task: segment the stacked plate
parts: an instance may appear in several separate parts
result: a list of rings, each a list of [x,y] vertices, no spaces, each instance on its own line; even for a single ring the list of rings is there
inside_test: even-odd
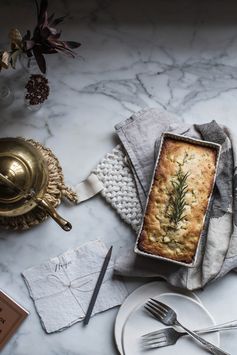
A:
[[[203,305],[198,297],[194,293],[190,292],[177,290],[166,283],[157,281],[145,285],[139,288],[129,295],[118,312],[115,324],[115,340],[119,351],[121,355],[143,355],[148,352],[143,350],[141,344],[141,336],[149,332],[166,327],[159,322],[144,309],[144,305],[149,298],[156,298],[172,307],[176,311],[179,321],[191,329],[208,327],[216,324],[212,316]],[[203,354],[203,349],[189,337],[182,337],[175,345],[152,350],[148,351],[150,355],[156,354],[163,355],[180,354],[199,355]],[[207,340],[218,346],[220,345],[220,340],[219,333],[211,333],[213,334],[203,335]]]

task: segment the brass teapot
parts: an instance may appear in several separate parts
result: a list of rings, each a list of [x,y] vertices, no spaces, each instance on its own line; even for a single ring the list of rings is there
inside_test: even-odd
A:
[[[37,206],[47,212],[58,224],[64,231],[70,231],[72,227],[70,223],[64,219],[57,213],[55,209],[44,197],[48,184],[48,167],[44,158],[40,152],[30,143],[26,140],[22,138],[0,138],[0,217],[14,217],[26,214]]]

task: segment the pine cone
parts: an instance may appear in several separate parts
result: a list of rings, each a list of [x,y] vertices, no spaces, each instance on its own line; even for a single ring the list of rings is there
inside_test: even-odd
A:
[[[48,97],[50,89],[49,88],[48,81],[43,75],[39,74],[33,74],[35,75],[31,75],[29,80],[25,87],[27,90],[27,94],[26,92],[25,98],[29,103],[31,105],[37,105],[43,103]]]

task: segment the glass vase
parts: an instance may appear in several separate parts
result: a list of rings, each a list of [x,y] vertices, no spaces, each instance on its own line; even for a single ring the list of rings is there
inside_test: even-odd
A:
[[[14,99],[14,94],[11,88],[4,82],[1,82],[0,80],[0,108],[4,108],[12,104],[12,103]]]
[[[20,63],[22,68],[24,72],[25,78],[25,86],[30,79],[31,75],[42,75],[35,58],[34,56],[30,57],[29,58],[26,54],[22,54],[20,57]],[[27,92],[26,88],[25,87],[24,94],[24,101],[26,108],[33,112],[35,112],[39,110],[42,107],[43,103],[35,104],[31,104],[29,100],[26,98]]]
[[[27,77],[33,74],[41,74],[40,70],[37,64],[36,60],[34,56],[28,57],[26,54],[22,53],[19,58],[20,63],[23,70]]]

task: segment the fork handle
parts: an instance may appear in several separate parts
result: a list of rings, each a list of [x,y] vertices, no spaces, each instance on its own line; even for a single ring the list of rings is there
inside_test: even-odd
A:
[[[195,333],[200,334],[206,334],[213,333],[221,331],[224,331],[233,330],[237,328],[237,326],[233,326],[229,327],[225,327],[213,328],[202,330],[203,329],[198,330],[194,330]],[[185,333],[183,332],[184,335],[187,335],[186,331]]]
[[[215,331],[224,330],[229,329],[227,330],[234,329],[237,327],[237,320],[232,320],[234,321],[231,321],[219,324],[214,325],[210,327],[200,329],[196,330],[195,328],[194,332],[199,333],[205,333],[205,331],[209,332],[210,331]]]
[[[227,353],[218,347],[207,341],[194,332],[188,329],[177,321],[176,320],[176,325],[181,327],[189,334],[195,339],[204,345],[209,352],[215,355],[229,355],[231,354]]]

